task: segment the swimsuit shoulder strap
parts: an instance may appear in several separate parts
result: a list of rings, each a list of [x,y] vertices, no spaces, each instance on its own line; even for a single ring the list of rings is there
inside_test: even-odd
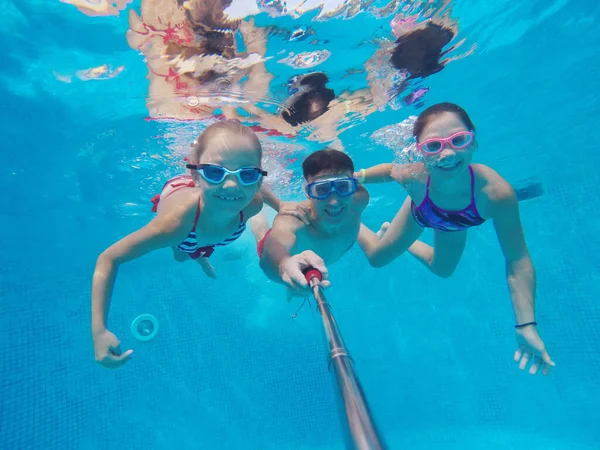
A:
[[[201,198],[202,196],[200,195],[197,205],[196,210],[194,222],[193,227],[191,231],[195,232],[196,228],[200,213],[200,206]]]
[[[475,183],[474,177],[474,173],[471,165],[469,165],[468,169],[469,169],[471,181],[471,204],[474,205],[475,201],[474,183]]]
[[[425,196],[422,203],[429,199],[430,181],[430,176],[428,176],[426,184],[426,191]]]

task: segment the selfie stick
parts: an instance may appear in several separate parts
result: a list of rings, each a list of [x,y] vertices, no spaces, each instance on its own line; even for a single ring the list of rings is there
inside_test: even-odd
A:
[[[306,279],[311,287],[314,298],[317,304],[317,308],[320,313],[329,349],[328,362],[328,370],[333,366],[343,405],[342,405],[345,416],[347,448],[359,450],[384,450],[385,446],[379,436],[371,415],[370,411],[359,381],[353,366],[353,362],[348,353],[330,307],[324,295],[321,285],[322,275],[317,269],[311,268],[304,272]]]

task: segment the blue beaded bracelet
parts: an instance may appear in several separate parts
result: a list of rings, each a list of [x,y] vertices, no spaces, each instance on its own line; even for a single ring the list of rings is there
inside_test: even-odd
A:
[[[529,325],[536,325],[537,327],[537,322],[533,321],[531,322],[529,322],[521,324],[515,325],[515,328],[519,329]]]

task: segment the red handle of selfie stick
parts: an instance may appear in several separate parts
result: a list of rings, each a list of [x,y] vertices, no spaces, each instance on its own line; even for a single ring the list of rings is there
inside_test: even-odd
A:
[[[313,277],[319,279],[317,280],[322,281],[322,276],[321,272],[317,269],[313,268],[308,268],[310,269],[307,269],[303,272],[308,283],[310,284]]]

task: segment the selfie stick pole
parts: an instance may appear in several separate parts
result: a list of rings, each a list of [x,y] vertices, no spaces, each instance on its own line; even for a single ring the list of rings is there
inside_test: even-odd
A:
[[[346,419],[347,447],[358,450],[384,450],[385,446],[380,438],[371,415],[369,408],[354,368],[352,360],[348,353],[330,307],[325,297],[320,283],[322,279],[321,272],[311,267],[304,274],[310,286],[322,319],[325,334],[329,347],[328,370],[334,369]]]

